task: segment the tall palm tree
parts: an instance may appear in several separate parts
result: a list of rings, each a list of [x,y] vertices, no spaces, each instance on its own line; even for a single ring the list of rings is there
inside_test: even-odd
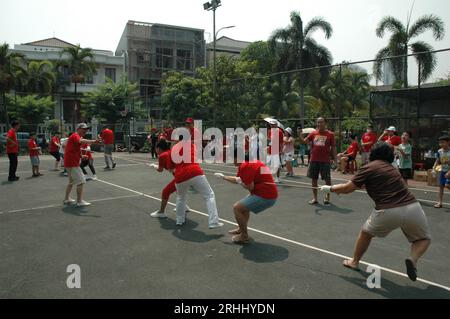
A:
[[[24,60],[24,56],[21,54],[13,52],[9,52],[9,45],[5,43],[0,46],[0,87],[1,103],[5,114],[4,118],[7,124],[9,122],[8,111],[7,107],[6,94],[8,92],[15,87],[19,74],[23,71],[22,64]]]
[[[319,44],[311,37],[315,30],[322,30],[325,34],[326,40],[331,37],[333,30],[331,24],[322,18],[318,17],[314,18],[304,27],[304,25],[299,12],[292,11],[290,17],[291,24],[286,28],[278,29],[274,31],[269,40],[271,48],[277,55],[276,71],[297,70],[309,67],[332,64],[332,56],[329,50],[325,47]],[[303,81],[304,73],[296,79],[299,81],[301,105],[300,110],[300,117],[304,119],[304,93],[305,81]]]
[[[410,49],[413,54],[425,52],[424,54],[415,55],[415,59],[420,66],[420,73],[421,71],[420,81],[424,81],[430,77],[436,65],[436,58],[434,54],[428,52],[434,50],[430,44],[422,41],[410,42],[416,37],[428,30],[432,31],[434,40],[442,40],[445,34],[444,23],[438,16],[432,15],[424,15],[417,20],[414,24],[410,25],[409,17],[406,26],[399,20],[391,16],[384,17],[380,22],[376,30],[376,35],[381,38],[384,36],[386,31],[390,31],[392,34],[389,40],[388,46],[380,50],[376,56],[377,61],[374,64],[374,73],[379,81],[383,74],[382,70],[383,58],[391,56],[407,55]],[[408,61],[406,56],[404,57],[390,59],[389,62],[391,64],[395,77],[397,81],[402,81],[405,88],[408,86]]]
[[[56,81],[56,76],[53,70],[53,64],[49,61],[30,61],[27,67],[27,91],[34,93],[50,93]]]
[[[69,70],[71,77],[71,82],[74,83],[74,97],[75,109],[73,115],[73,125],[75,126],[77,119],[77,112],[76,112],[79,107],[77,100],[77,85],[85,82],[85,78],[96,74],[97,64],[93,61],[94,57],[93,50],[90,48],[82,48],[78,43],[78,45],[71,47],[64,48],[62,52],[61,51],[61,56],[66,55],[68,58],[60,63],[60,65],[67,66]]]

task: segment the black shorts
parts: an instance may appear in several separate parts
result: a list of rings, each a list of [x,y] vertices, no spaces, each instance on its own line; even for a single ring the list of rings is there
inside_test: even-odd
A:
[[[400,173],[403,178],[403,179],[408,180],[406,179],[411,179],[413,178],[412,173],[412,169],[399,169]]]
[[[329,163],[315,162],[311,162],[308,167],[308,171],[307,176],[312,179],[316,179],[315,180],[319,179],[319,173],[323,181],[331,181],[331,164]]]
[[[56,160],[57,161],[59,162],[61,158],[60,153],[58,152],[50,152],[50,153]]]

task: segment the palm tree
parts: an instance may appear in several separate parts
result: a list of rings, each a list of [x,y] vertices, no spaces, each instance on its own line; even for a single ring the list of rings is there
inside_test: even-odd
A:
[[[298,84],[299,83],[295,80],[289,83],[289,79],[287,77],[283,77],[279,80],[275,81],[271,84],[270,89],[264,96],[266,102],[264,106],[264,112],[274,115],[278,118],[289,117],[289,111],[294,108],[298,108],[299,101],[300,99],[299,95],[296,91]]]
[[[65,55],[68,56],[68,59],[62,61],[59,65],[68,66],[71,77],[71,82],[74,83],[74,96],[75,110],[73,114],[73,123],[74,127],[77,120],[77,116],[76,111],[79,108],[76,96],[77,94],[77,85],[85,82],[85,78],[96,74],[97,64],[93,61],[94,57],[93,52],[91,48],[82,48],[78,43],[78,45],[71,47],[64,48],[62,52],[61,51],[61,56]]]
[[[27,71],[27,91],[34,93],[50,93],[56,81],[56,76],[53,70],[53,64],[49,61],[32,61],[28,64]]]
[[[327,48],[317,43],[312,37],[313,32],[317,30],[322,30],[325,34],[326,40],[331,37],[333,30],[331,24],[322,18],[318,17],[312,19],[304,28],[300,13],[293,11],[290,16],[291,24],[286,28],[278,29],[274,31],[269,40],[271,48],[277,55],[276,71],[299,70],[308,67],[331,64],[332,60],[332,56]],[[304,91],[305,81],[301,81],[304,76],[299,76],[298,79],[300,89],[301,109],[300,117],[304,119]]]
[[[5,116],[4,118],[7,124],[9,122],[8,112],[6,98],[6,93],[15,87],[16,82],[19,75],[23,70],[21,66],[25,57],[21,54],[13,52],[9,52],[9,45],[5,43],[0,46],[0,88],[1,100]]]
[[[410,17],[405,27],[402,22],[391,16],[384,17],[379,24],[376,30],[376,35],[382,39],[386,31],[390,31],[392,34],[389,40],[388,46],[380,50],[376,56],[377,60],[374,65],[374,74],[379,81],[383,74],[382,70],[383,58],[391,56],[407,55],[409,50],[415,54],[415,58],[420,67],[421,76],[419,81],[424,81],[430,77],[436,65],[436,56],[428,51],[433,51],[433,47],[427,43],[422,41],[411,43],[412,39],[430,29],[433,33],[434,40],[441,40],[444,36],[444,23],[440,18],[434,15],[424,15],[417,20],[413,25],[410,25]],[[408,61],[406,56],[404,57],[390,59],[389,62],[393,69],[394,75],[397,81],[402,81],[405,88],[408,86]]]

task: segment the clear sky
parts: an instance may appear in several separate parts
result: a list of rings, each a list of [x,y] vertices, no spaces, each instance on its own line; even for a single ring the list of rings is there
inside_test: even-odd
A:
[[[124,1],[110,0],[0,0],[0,42],[6,42],[11,45],[29,42],[55,36],[68,42],[98,49],[115,50],[127,21],[131,20],[178,25],[206,30],[206,41],[210,40],[212,31],[212,12],[203,11],[203,4],[207,0],[128,0]],[[294,10],[300,12],[305,24],[314,16],[321,16],[331,23],[335,32],[330,40],[326,40],[321,32],[314,35],[315,39],[329,48],[333,55],[334,62],[372,59],[378,50],[387,44],[388,36],[383,39],[376,38],[375,29],[382,16],[391,15],[406,23],[407,15],[414,0],[222,0],[222,6],[217,11],[217,28],[236,24],[234,29],[223,30],[218,36],[225,35],[235,39],[249,41],[266,40],[274,29],[287,26],[290,12]],[[429,43],[436,49],[450,48],[450,0],[416,0],[412,17],[412,22],[424,14],[435,14],[441,17],[445,23],[446,33],[444,40],[436,42],[431,37],[430,31],[419,38]],[[439,55],[439,67],[433,76],[441,77],[450,71],[450,53]]]

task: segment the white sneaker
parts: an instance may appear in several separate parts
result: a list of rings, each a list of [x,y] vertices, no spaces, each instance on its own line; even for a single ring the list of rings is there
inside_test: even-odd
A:
[[[181,221],[177,221],[176,224],[178,226],[182,226],[185,224],[185,220],[184,222]]]
[[[76,206],[79,207],[84,207],[89,206],[92,204],[88,202],[87,202],[83,200],[81,202],[77,202]]]
[[[277,184],[281,183],[280,179],[279,179],[277,176],[274,180],[276,184]]]
[[[191,211],[190,207],[186,205],[186,208],[185,213],[187,213]],[[175,212],[176,212],[176,207],[172,210]]]
[[[224,224],[219,222],[218,223],[209,225],[209,229],[214,229],[219,228],[224,226]]]
[[[98,179],[96,175],[94,175],[90,178],[95,181]]]
[[[165,213],[161,213],[158,209],[158,211],[156,211],[149,215],[152,217],[155,218],[167,218],[166,214]]]
[[[89,181],[93,179],[92,177],[88,176],[85,177],[86,181]]]
[[[63,203],[65,206],[70,206],[75,204],[76,202],[76,201],[70,198],[68,200],[64,200]]]

